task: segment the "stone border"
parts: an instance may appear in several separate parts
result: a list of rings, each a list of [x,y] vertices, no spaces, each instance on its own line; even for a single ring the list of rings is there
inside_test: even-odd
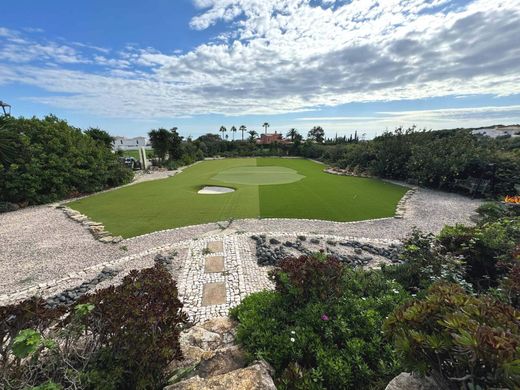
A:
[[[417,189],[416,187],[412,187],[411,189],[407,191],[399,201],[397,204],[394,218],[401,219],[404,217],[406,210],[407,210],[406,205],[408,201],[415,193]]]
[[[324,169],[323,172],[329,174],[341,176],[346,176],[364,178],[369,178],[380,179],[378,178],[373,176],[367,175],[356,175],[349,172],[345,170],[338,168],[329,167],[329,168]]]
[[[81,214],[80,212],[63,205],[55,207],[62,210],[67,217],[74,221],[82,224],[92,235],[98,241],[106,244],[110,243],[115,244],[121,242],[124,238],[121,236],[116,236],[112,235],[109,231],[107,231],[102,223],[93,221],[89,219],[86,215]]]

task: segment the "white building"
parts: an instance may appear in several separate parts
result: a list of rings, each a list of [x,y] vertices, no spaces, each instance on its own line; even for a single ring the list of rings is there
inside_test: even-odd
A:
[[[485,136],[493,138],[501,137],[505,136],[516,137],[520,136],[520,126],[511,125],[513,126],[498,126],[492,127],[473,130],[471,134]]]
[[[127,137],[114,137],[113,145],[113,149],[117,151],[118,150],[131,150],[138,149],[141,147],[146,147],[146,137],[125,138]]]

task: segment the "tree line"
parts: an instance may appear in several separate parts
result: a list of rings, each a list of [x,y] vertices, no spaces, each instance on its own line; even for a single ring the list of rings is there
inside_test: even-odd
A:
[[[405,181],[419,185],[448,191],[471,192],[479,187],[479,196],[515,194],[520,184],[520,138],[492,138],[473,135],[470,130],[462,129],[434,131],[398,128],[392,132],[388,131],[372,140],[364,141],[355,131],[354,136],[326,139],[324,129],[318,126],[311,128],[306,139],[294,128],[289,130],[286,135],[289,142],[276,142],[266,145],[259,145],[256,141],[256,132],[250,131],[250,137],[242,141],[228,140],[224,134],[227,130],[222,126],[220,130],[221,135],[206,134],[195,139],[182,139],[177,128],[153,130],[149,133],[152,146],[162,165],[188,164],[206,157],[287,156],[298,156],[321,160],[348,173],[356,175],[360,174]],[[240,126],[241,131],[247,132],[246,126]]]

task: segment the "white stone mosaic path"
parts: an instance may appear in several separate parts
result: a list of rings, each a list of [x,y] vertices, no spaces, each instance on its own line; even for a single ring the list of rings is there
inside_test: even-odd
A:
[[[267,278],[267,268],[258,266],[250,248],[250,240],[248,236],[240,235],[231,235],[229,236],[212,236],[193,241],[190,247],[186,262],[178,279],[179,297],[184,304],[184,308],[191,320],[195,322],[202,321],[212,317],[226,315],[231,307],[238,305],[246,296],[253,292],[273,288],[272,282]],[[220,304],[205,305],[203,299],[203,290],[205,285],[214,283],[223,283],[225,287],[225,302]],[[224,272],[205,272],[206,259],[211,256],[224,256]],[[208,244],[213,242],[223,242],[223,252],[207,252]]]
[[[266,289],[272,289],[273,285],[267,274],[269,268],[258,266],[252,250],[252,243],[248,234],[220,234],[162,246],[133,255],[126,256],[114,261],[102,263],[48,282],[19,291],[13,294],[0,294],[0,306],[24,299],[34,295],[40,295],[45,298],[69,288],[74,287],[93,276],[105,267],[113,267],[120,270],[122,275],[118,276],[117,283],[121,280],[124,275],[132,269],[150,267],[153,263],[144,260],[141,267],[136,267],[135,262],[160,253],[171,253],[186,248],[186,254],[180,260],[180,272],[171,276],[176,279],[180,299],[184,305],[184,309],[189,316],[191,321],[197,322],[218,316],[227,315],[230,308],[236,306],[249,294]],[[204,286],[212,283],[223,283],[225,287],[225,300],[220,304],[203,304],[203,292]],[[224,270],[220,272],[205,272],[206,259],[213,256],[222,256],[224,260]],[[209,243],[221,242],[224,250],[217,252],[206,252]],[[107,281],[97,288],[105,287],[113,282]]]

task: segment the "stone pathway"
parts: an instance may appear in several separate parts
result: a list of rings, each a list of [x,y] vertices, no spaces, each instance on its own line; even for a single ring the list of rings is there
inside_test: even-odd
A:
[[[182,271],[178,279],[179,296],[184,305],[185,310],[193,321],[197,322],[218,316],[225,316],[231,307],[238,305],[244,297],[253,292],[272,288],[272,284],[267,275],[267,268],[258,266],[255,257],[252,253],[250,240],[248,236],[242,235],[230,235],[228,236],[212,236],[202,239],[194,240],[190,246],[188,255]]]

